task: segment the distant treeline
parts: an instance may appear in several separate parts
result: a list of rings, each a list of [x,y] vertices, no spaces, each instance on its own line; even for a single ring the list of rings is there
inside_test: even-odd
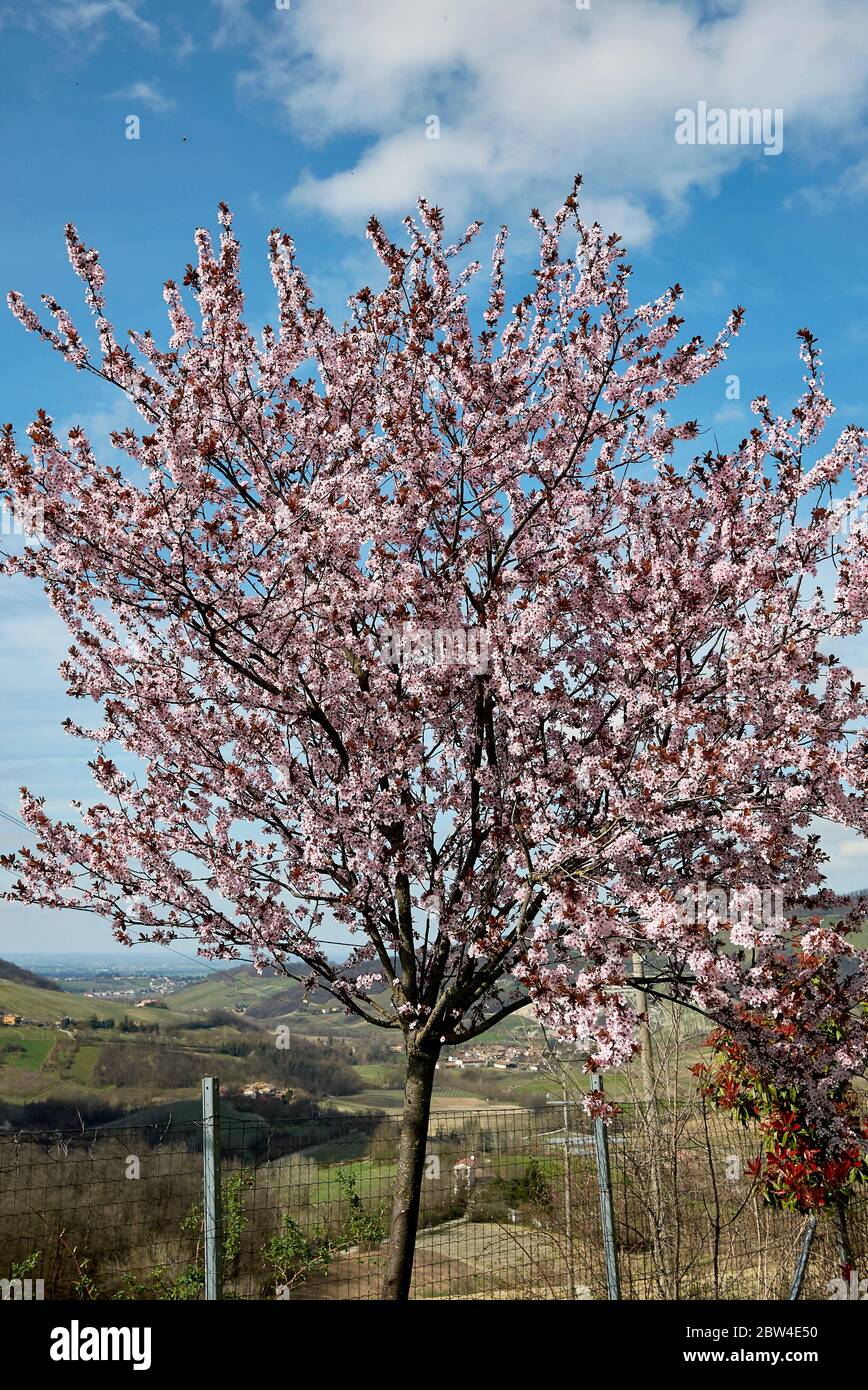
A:
[[[61,1098],[52,1098],[23,1102],[0,1102],[0,1133],[19,1130],[40,1133],[90,1131],[105,1125],[123,1122],[127,1116],[141,1114],[139,1100],[127,1104],[102,1101],[89,1093]],[[267,1134],[270,1125],[277,1124],[290,1133],[280,1152],[292,1147],[292,1137],[299,1143],[299,1134],[307,1134],[298,1126],[321,1125],[326,1121],[334,1125],[351,1119],[355,1127],[372,1125],[384,1119],[382,1114],[347,1117],[333,1112],[309,1096],[295,1096],[288,1092],[284,1097],[263,1095],[248,1097],[231,1089],[222,1103],[234,1111],[258,1117],[267,1122],[262,1134]],[[165,1127],[160,1123],[152,1127],[156,1142]],[[194,1081],[197,1088],[202,1075],[199,1070]]]
[[[830,906],[849,908],[856,907],[863,903],[868,907],[868,887],[844,893],[830,892],[829,897]]]
[[[160,1033],[160,1026],[158,1022],[140,1022],[126,1016],[117,1024],[112,1017],[102,1018],[95,1014],[87,1020],[87,1026],[93,1031],[114,1030],[116,1026],[119,1032],[127,1034],[131,1033],[156,1034]]]
[[[213,1009],[200,1016],[195,1016],[181,1024],[164,1025],[163,1032],[168,1036],[174,1036],[185,1032],[229,1027],[240,1031],[252,1029],[254,1025],[250,1023],[244,1015],[240,1015],[228,1009]]]
[[[291,1034],[289,1048],[278,1047],[277,1041],[237,1039],[229,1040],[219,1048],[221,1082],[237,1088],[255,1081],[262,1081],[287,1090],[299,1090],[315,1098],[329,1094],[346,1095],[362,1089],[363,1085],[348,1062],[346,1049],[335,1043],[315,1043]],[[156,1091],[194,1087],[205,1071],[213,1068],[214,1048],[200,1054],[191,1046],[141,1040],[134,1045],[119,1041],[108,1041],[102,1046],[94,1073],[96,1084]]]

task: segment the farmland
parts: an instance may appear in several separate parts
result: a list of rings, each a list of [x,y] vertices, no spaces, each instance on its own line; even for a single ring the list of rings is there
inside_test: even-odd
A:
[[[14,1026],[0,1027],[0,1117],[22,1117],[27,1102],[59,1102],[58,1122],[78,1109],[120,1115],[151,1105],[193,1100],[203,1074],[217,1075],[233,1095],[256,1083],[265,1094],[249,1106],[270,1113],[280,1097],[342,1115],[396,1115],[402,1107],[402,1048],[395,1034],[375,1028],[347,1012],[322,990],[307,992],[296,981],[243,966],[213,971],[142,1006],[56,987],[29,974],[29,983],[5,976],[0,962],[0,1013],[21,1020]],[[468,1046],[444,1049],[437,1072],[432,1108],[434,1115],[459,1108],[537,1107],[562,1094],[563,1083],[575,1095],[588,1085],[580,1059],[566,1057],[552,1067],[541,1032],[525,1009]],[[683,1042],[678,1065],[684,1077],[701,1054],[701,1031]],[[621,1073],[607,1076],[607,1089],[615,1100],[630,1098],[634,1082]],[[153,976],[119,973],[108,977],[125,985]],[[106,971],[94,981],[105,987]]]
[[[175,1104],[194,1099],[202,1074],[216,1074],[234,1092],[256,1081],[271,1091],[342,1114],[395,1114],[402,1104],[400,1059],[394,1038],[349,1015],[321,991],[311,998],[294,982],[241,967],[214,973],[144,1006],[55,987],[52,981],[0,966],[0,1016],[14,1021],[0,1027],[0,1121],[4,1107],[20,1119],[22,1105],[58,1101],[58,1123],[76,1107],[123,1116],[153,1104]],[[434,1111],[468,1105],[519,1104],[522,1078],[487,1072],[489,1097],[480,1093],[480,1071],[463,1073],[443,1067]],[[287,1030],[288,1049],[277,1047],[277,1027]],[[102,976],[87,983],[107,985]],[[8,977],[20,973],[27,981]]]

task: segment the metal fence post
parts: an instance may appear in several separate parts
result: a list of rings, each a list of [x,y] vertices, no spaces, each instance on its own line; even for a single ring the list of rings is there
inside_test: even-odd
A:
[[[602,1234],[606,1273],[607,1296],[610,1301],[620,1300],[620,1284],[615,1232],[614,1214],[607,1128],[602,1119],[594,1119],[595,1146]],[[591,1089],[595,1092],[603,1092],[602,1079],[597,1071],[591,1074]]]
[[[205,1300],[219,1300],[223,1298],[223,1225],[220,1168],[219,1080],[213,1077],[204,1077],[202,1081],[204,1219],[205,1269]]]
[[[843,1199],[839,1197],[835,1202],[834,1208],[837,1250],[842,1274],[848,1278],[853,1265],[846,1215],[846,1209]]]
[[[797,1301],[800,1296],[817,1227],[817,1215],[812,1215],[809,1219],[803,1236],[799,1255],[791,1286],[788,1301]]]
[[[566,1251],[569,1298],[576,1299],[575,1264],[573,1229],[570,1151],[571,1137],[569,1119],[569,1103],[565,1090],[563,1104],[564,1132],[564,1212],[566,1227]]]

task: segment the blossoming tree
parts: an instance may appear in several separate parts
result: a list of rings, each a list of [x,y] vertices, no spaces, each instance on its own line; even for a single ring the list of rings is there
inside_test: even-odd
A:
[[[289,238],[275,230],[268,241],[278,318],[257,340],[244,323],[238,247],[225,206],[219,249],[202,230],[182,288],[168,281],[169,345],[144,332],[122,345],[106,315],[103,269],[70,225],[66,244],[95,319],[93,344],[52,297],[49,327],[14,293],[11,310],[74,365],[126,393],[145,423],[112,435],[118,466],[100,464],[81,428],[62,440],[41,412],[23,454],[7,426],[0,442],[0,486],[10,508],[41,514],[41,532],[4,567],[38,580],[72,635],[62,672],[71,697],[97,702],[96,728],[67,720],[68,732],[96,745],[90,767],[102,797],[60,822],[26,789],[21,810],[39,842],[4,861],[18,876],[9,898],[105,915],[120,942],[194,935],[206,956],[251,958],[329,990],[347,1009],[404,1041],[406,1087],[384,1296],[403,1299],[409,1290],[431,1094],[440,1048],[475,1037],[527,1003],[563,1036],[589,1039],[592,1068],[624,1064],[636,1050],[635,992],[623,988],[634,955],[645,957],[645,994],[680,999],[733,1029],[751,1002],[773,1011],[785,983],[765,962],[770,929],[757,912],[686,914],[681,897],[696,882],[755,896],[783,886],[794,902],[821,881],[822,851],[808,827],[815,814],[865,830],[866,696],[828,646],[860,628],[868,610],[868,567],[858,509],[868,490],[865,435],[850,425],[825,454],[814,448],[830,414],[813,337],[801,331],[804,394],[785,418],[757,399],[754,427],[734,452],[694,451],[699,427],[681,413],[678,395],[720,365],[743,317],[739,308],[713,343],[683,337],[678,286],[634,308],[620,241],[580,219],[575,190],[550,222],[532,213],[541,248],[530,294],[506,308],[503,229],[477,322],[468,300],[475,263],[458,269],[479,225],[449,246],[439,210],[421,201],[400,245],[373,219],[368,229],[386,286],[356,293],[342,328],[315,305]],[[806,1113],[831,1134],[847,1124],[826,1100],[865,1064],[860,955],[850,952],[848,1037],[813,1070],[798,1058],[798,1031],[777,1037],[765,1065],[799,1077]],[[812,952],[824,951],[835,981],[847,938],[815,928]],[[335,962],[336,931],[353,943],[346,962]],[[756,1027],[744,1047],[763,1047]]]

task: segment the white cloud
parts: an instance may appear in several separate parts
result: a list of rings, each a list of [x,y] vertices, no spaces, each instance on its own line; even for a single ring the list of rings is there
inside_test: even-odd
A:
[[[158,27],[140,13],[140,0],[63,0],[62,4],[54,0],[42,0],[42,3],[4,8],[0,13],[0,29],[5,24],[12,24],[42,33],[51,33],[67,42],[80,42],[87,46],[96,46],[105,39],[107,22],[115,20],[130,27],[139,38],[149,43],[155,42],[159,34]]]
[[[182,33],[174,46],[173,53],[174,59],[179,62],[184,62],[197,51],[197,47],[190,34]]]
[[[770,165],[757,146],[685,146],[674,143],[675,111],[704,99],[710,106],[782,108],[785,146],[817,159],[851,123],[861,121],[867,106],[868,11],[861,0],[816,0],[809,8],[784,0],[735,0],[715,12],[691,0],[624,0],[578,9],[566,0],[467,0],[409,4],[404,0],[328,0],[271,13],[265,22],[238,0],[221,0],[223,23],[214,42],[246,48],[249,56],[238,79],[243,100],[266,100],[312,146],[346,135],[363,144],[353,163],[324,176],[307,173],[293,191],[294,200],[345,221],[406,210],[421,192],[461,216],[493,204],[499,213],[560,200],[576,171],[584,173],[590,208],[634,243],[647,239],[660,216],[678,212],[693,189],[714,190],[722,177],[748,158]],[[432,114],[441,120],[440,140],[426,139],[425,120]]]
[[[859,861],[862,867],[863,874],[867,872],[866,865],[866,843],[864,837],[853,837],[848,839],[842,839],[837,846],[836,852],[839,858],[848,861]]]
[[[161,92],[156,82],[139,81],[124,88],[108,94],[108,99],[119,99],[145,106],[157,114],[165,114],[174,109],[175,102]]]
[[[815,215],[833,216],[838,214],[842,203],[853,203],[863,200],[868,194],[868,158],[862,158],[853,162],[841,173],[830,179],[804,185],[785,201],[786,210],[796,210],[804,204]]]
[[[124,466],[130,462],[124,454],[117,451],[111,442],[111,433],[118,433],[128,428],[142,429],[142,418],[126,395],[119,391],[99,403],[92,398],[69,412],[59,416],[54,425],[55,434],[62,447],[66,447],[69,431],[74,428],[82,428],[98,461],[101,465]]]
[[[717,424],[743,423],[749,419],[746,407],[736,403],[732,403],[721,407],[713,413],[713,421]]]

